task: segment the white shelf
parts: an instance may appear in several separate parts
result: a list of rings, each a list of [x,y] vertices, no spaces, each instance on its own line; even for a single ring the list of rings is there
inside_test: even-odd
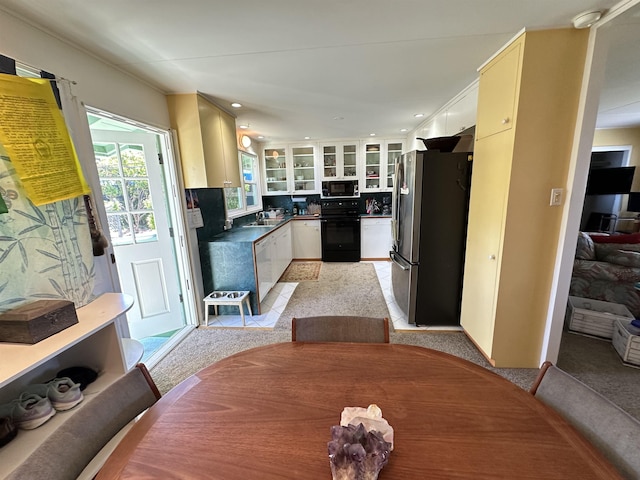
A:
[[[106,293],[84,307],[77,309],[78,323],[54,335],[35,344],[0,343],[0,358],[4,360],[0,364],[0,389],[88,337],[108,324],[114,322],[115,318],[129,310],[133,304],[133,298],[129,295],[118,293]]]
[[[63,367],[82,366],[96,370],[98,378],[83,391],[84,400],[71,410],[57,413],[43,425],[33,430],[19,430],[16,438],[0,449],[0,478],[4,478],[39,447],[54,431],[94,398],[96,394],[122,376],[129,368],[129,364],[141,355],[140,343],[120,338],[115,325],[115,319],[133,306],[133,297],[122,293],[106,293],[87,305],[77,309],[78,323],[35,344],[20,344],[0,343],[0,404],[18,397],[21,391],[29,384],[46,382],[55,376]]]

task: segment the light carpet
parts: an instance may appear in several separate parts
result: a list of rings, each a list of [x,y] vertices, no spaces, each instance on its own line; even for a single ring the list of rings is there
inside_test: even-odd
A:
[[[300,317],[330,315],[352,315],[383,318],[390,316],[373,264],[369,263],[340,263],[323,262],[317,282],[301,282],[297,286],[274,328],[275,330],[290,329],[290,322],[293,317]],[[390,330],[394,329],[390,322]]]

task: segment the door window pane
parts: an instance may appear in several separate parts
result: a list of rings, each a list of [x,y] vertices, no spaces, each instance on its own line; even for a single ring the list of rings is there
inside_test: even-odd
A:
[[[93,143],[94,151],[98,173],[100,178],[109,177],[116,177],[120,176],[119,163],[116,146],[114,143]]]
[[[99,143],[94,143],[95,162],[98,168],[104,204],[108,215],[109,228],[114,245],[121,245],[145,242],[157,241],[157,234],[153,212],[153,207],[143,146],[138,144]]]
[[[153,213],[135,213],[131,215],[133,223],[133,229],[135,241],[137,243],[153,242],[157,240],[157,233],[155,225],[155,219]]]
[[[143,147],[142,145],[124,144],[119,144],[122,161],[123,175],[127,177],[147,177],[147,171]]]
[[[110,235],[112,241],[114,245],[121,245],[132,244],[134,242],[130,226],[129,215],[127,214],[108,214],[108,219]]]
[[[121,212],[126,210],[124,199],[122,180],[102,180],[100,181],[105,207],[107,212]]]
[[[127,200],[128,200],[129,210],[153,210],[148,180],[126,180]]]

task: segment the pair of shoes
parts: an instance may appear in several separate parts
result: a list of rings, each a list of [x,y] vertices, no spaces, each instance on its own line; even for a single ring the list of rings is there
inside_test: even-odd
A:
[[[28,385],[18,398],[7,404],[0,406],[0,417],[10,417],[16,427],[27,430],[39,427],[56,414],[56,411],[62,411],[71,409],[83,400],[83,395],[80,390],[80,384],[75,383],[69,378],[64,377],[55,379],[45,384]]]
[[[98,373],[94,370],[90,368],[81,366],[72,366],[74,367],[69,367],[62,370],[57,373],[56,377],[67,377],[71,379],[74,383],[80,383],[80,390],[83,391],[91,383],[98,377]]]
[[[17,430],[14,424],[11,417],[6,416],[4,417],[0,417],[0,448],[9,443],[17,434]]]
[[[24,393],[31,393],[48,399],[55,410],[60,411],[65,411],[71,409],[83,400],[83,395],[80,389],[80,384],[75,382],[66,376],[61,378],[56,378],[44,384],[36,384],[27,386]]]
[[[48,398],[31,393],[23,392],[18,399],[13,400],[11,403],[0,406],[0,416],[6,417],[10,417],[14,425],[18,428],[27,430],[39,427],[56,414]]]

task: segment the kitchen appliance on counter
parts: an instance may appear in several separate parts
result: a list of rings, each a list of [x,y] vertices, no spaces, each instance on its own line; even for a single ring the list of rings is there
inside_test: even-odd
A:
[[[333,180],[329,181],[323,181],[322,183],[321,198],[351,198],[359,196],[358,180]]]
[[[355,199],[346,199],[342,200],[321,200],[321,237],[322,261],[333,262],[360,262],[361,250],[361,234],[359,208],[359,202]]]
[[[392,198],[392,226],[393,246],[390,255],[392,262],[391,274],[392,290],[397,304],[407,316],[408,322],[417,325],[442,326],[459,326],[461,297],[472,160],[472,154],[467,152],[443,153],[437,150],[408,152],[397,158],[395,164],[395,176]]]

